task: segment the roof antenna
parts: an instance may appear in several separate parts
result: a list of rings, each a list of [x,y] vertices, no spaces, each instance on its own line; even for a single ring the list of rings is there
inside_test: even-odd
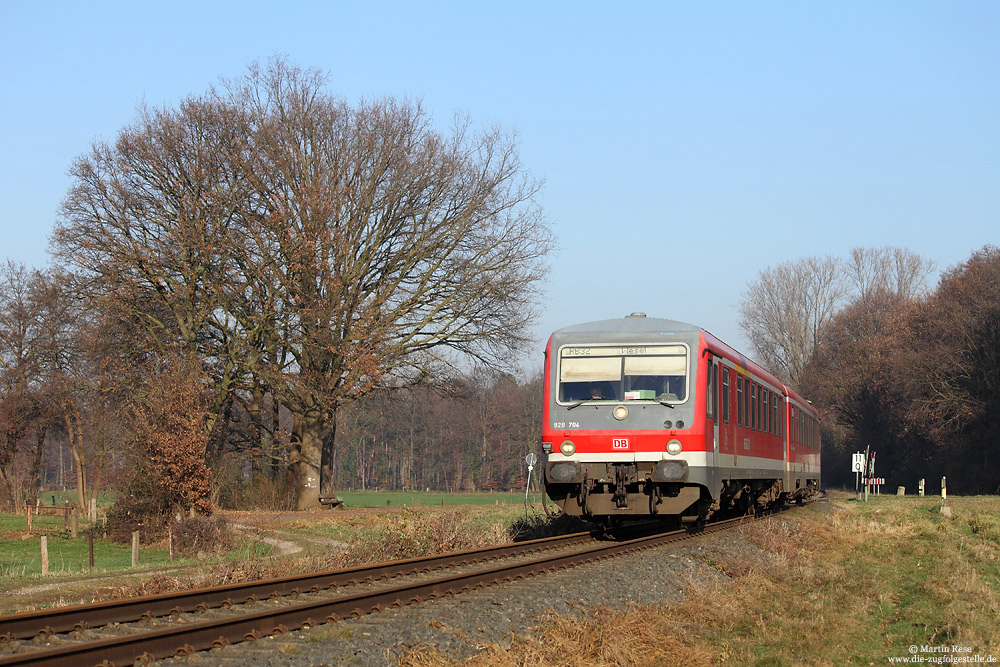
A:
[[[644,318],[646,317],[646,313],[642,312],[633,312],[627,317],[640,317]]]

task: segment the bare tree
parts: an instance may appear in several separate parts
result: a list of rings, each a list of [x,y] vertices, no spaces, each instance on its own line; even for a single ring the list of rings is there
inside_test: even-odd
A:
[[[88,276],[92,292],[146,323],[151,339],[166,357],[173,348],[199,355],[214,396],[208,410],[210,428],[232,391],[268,392],[295,415],[292,461],[299,478],[300,508],[332,495],[337,408],[374,390],[438,383],[454,374],[463,356],[502,368],[526,341],[552,237],[533,198],[539,186],[519,163],[515,138],[498,129],[478,132],[461,119],[443,134],[420,104],[392,99],[350,105],[326,92],[324,75],[276,60],[202,97],[186,99],[178,110],[142,110],[134,126],[124,129],[114,145],[99,144],[72,167],[75,180],[53,239],[58,255]]]
[[[454,374],[456,355],[472,357],[491,366],[503,366],[525,342],[551,238],[533,198],[539,187],[521,167],[513,138],[496,129],[476,133],[465,120],[457,122],[447,136],[434,130],[429,115],[417,104],[391,99],[349,105],[323,91],[324,76],[276,61],[229,85],[254,147],[243,167],[255,206],[238,229],[242,242],[240,293],[253,295],[239,302],[254,305],[251,310],[233,313],[242,330],[261,332],[260,343],[271,358],[286,362],[262,368],[264,381],[300,419],[295,461],[300,471],[300,507],[332,494],[336,414],[338,407],[373,390],[439,382]],[[262,312],[258,304],[268,304],[272,312]]]
[[[13,506],[22,502],[33,480],[21,479],[14,471],[15,459],[22,442],[34,428],[44,428],[39,393],[41,385],[41,356],[42,338],[35,306],[37,286],[41,275],[21,265],[8,262],[0,270],[0,479],[6,492],[3,504]]]
[[[58,259],[80,271],[81,289],[92,299],[100,299],[102,309],[117,310],[122,321],[140,320],[147,333],[145,345],[167,357],[177,350],[197,354],[214,369],[212,387],[215,391],[207,425],[210,429],[227,394],[237,383],[235,352],[226,325],[220,284],[234,267],[227,261],[226,228],[231,224],[242,192],[233,170],[232,154],[245,148],[228,108],[208,96],[186,98],[178,110],[141,108],[134,124],[122,130],[114,144],[96,143],[90,152],[76,159],[70,170],[75,182],[65,200],[51,242]]]
[[[904,248],[887,246],[880,248],[867,248],[857,247],[852,249],[850,257],[844,265],[848,278],[862,300],[866,300],[878,292],[886,292],[906,300],[916,298],[927,289],[927,279],[935,267],[934,262]]]
[[[835,314],[847,290],[840,261],[828,255],[824,258],[805,258],[761,271],[757,280],[749,284],[740,306],[740,325],[752,344],[758,360],[785,380],[794,384],[816,347],[822,329]]]

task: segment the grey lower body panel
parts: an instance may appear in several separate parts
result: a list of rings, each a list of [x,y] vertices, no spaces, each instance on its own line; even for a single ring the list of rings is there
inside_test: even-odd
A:
[[[682,460],[664,460],[657,462],[619,463],[567,462],[545,463],[546,494],[568,515],[590,517],[637,516],[703,516],[720,508],[732,511],[761,507],[786,499],[802,499],[818,491],[819,473],[791,472],[780,470],[727,468],[711,466],[690,466]]]

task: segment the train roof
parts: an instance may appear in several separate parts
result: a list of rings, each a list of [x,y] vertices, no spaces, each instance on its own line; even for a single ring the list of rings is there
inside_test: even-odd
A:
[[[553,335],[585,333],[657,333],[692,332],[702,331],[701,327],[673,320],[647,317],[643,314],[634,313],[626,317],[590,322],[573,325],[556,330]]]
[[[625,317],[582,323],[561,328],[553,332],[552,337],[560,337],[564,335],[589,334],[655,334],[666,335],[678,333],[700,333],[708,344],[716,347],[719,351],[733,356],[739,359],[741,364],[752,369],[755,374],[766,378],[775,385],[784,388],[786,394],[800,402],[818,417],[818,411],[800,394],[783,383],[768,370],[743,355],[705,329],[688,323],[662,318],[649,317],[642,313],[633,313]]]

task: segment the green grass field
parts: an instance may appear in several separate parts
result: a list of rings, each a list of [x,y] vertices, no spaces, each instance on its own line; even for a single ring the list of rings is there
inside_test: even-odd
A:
[[[10,584],[19,580],[30,580],[41,575],[40,534],[46,535],[49,560],[49,576],[90,572],[87,537],[88,521],[79,521],[77,539],[71,539],[64,516],[42,514],[32,517],[33,530],[28,534],[26,515],[0,514],[0,581]],[[340,494],[346,508],[403,509],[413,510],[417,508],[454,510],[458,506],[474,506],[478,509],[467,518],[489,526],[495,523],[510,524],[522,514],[536,514],[541,495],[533,492],[528,499],[536,505],[524,509],[524,493],[471,493],[347,491]],[[291,532],[347,542],[356,537],[384,527],[386,520],[342,520],[343,514],[331,512],[309,520],[298,520],[283,527]],[[95,539],[94,572],[131,571],[131,547],[106,540]],[[171,561],[165,544],[140,548],[140,569],[183,565],[195,562],[178,559]],[[268,553],[270,547],[260,542],[251,546],[246,540],[238,539],[237,545],[229,555],[213,560],[230,560]],[[54,494],[58,506],[71,494],[59,492]],[[46,492],[41,499],[50,502],[53,492]],[[413,523],[415,519],[403,517],[400,521]]]
[[[8,578],[17,579],[41,574],[41,537],[36,534],[26,539],[6,540],[0,541],[0,579]],[[89,553],[87,537],[83,534],[74,540],[65,534],[48,534],[47,541],[50,575],[85,572],[89,571]],[[94,540],[95,570],[100,571],[118,570],[131,567],[131,547],[104,540]],[[160,565],[170,563],[168,550],[143,546],[140,550],[140,566]]]
[[[90,573],[88,534],[91,523],[79,521],[77,538],[73,540],[70,530],[66,530],[64,516],[32,516],[32,530],[29,534],[26,515],[0,514],[0,581],[7,581],[30,579],[41,575],[41,535],[46,536],[50,575]],[[131,547],[96,537],[94,541],[94,572],[102,573],[123,570],[133,571]],[[165,566],[183,566],[197,561],[193,559],[171,558],[166,544],[142,545],[139,552],[139,569],[147,569]],[[238,538],[229,558],[249,556],[251,548],[248,540]],[[252,548],[256,555],[266,555],[270,550],[269,546],[257,543]]]
[[[67,501],[75,505],[78,501],[78,497],[75,490],[58,491],[52,490],[39,492],[38,499],[43,505],[62,505]],[[117,496],[116,492],[104,490],[98,493],[98,507],[104,507],[113,504]]]

